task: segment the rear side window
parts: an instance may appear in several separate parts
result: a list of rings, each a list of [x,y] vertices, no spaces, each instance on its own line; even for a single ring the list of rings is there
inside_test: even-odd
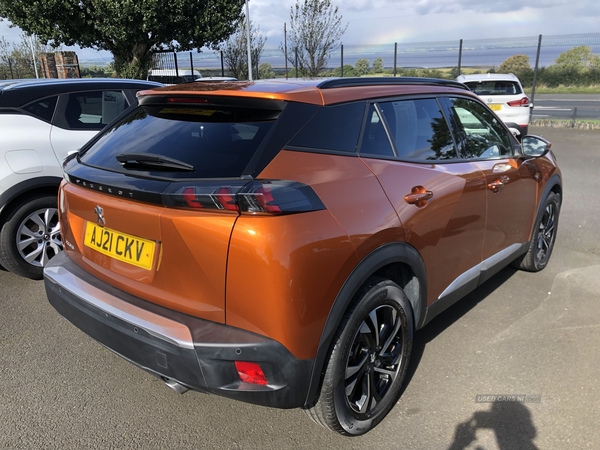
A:
[[[380,103],[379,106],[390,130],[397,152],[397,156],[401,159],[419,161],[448,160],[457,158],[453,140],[449,128],[436,99],[415,99]]]
[[[256,151],[278,115],[279,111],[263,111],[252,109],[221,107],[209,107],[205,108],[170,106],[146,106],[137,108],[134,112],[106,131],[102,135],[80,158],[83,163],[110,170],[136,175],[176,178],[200,178],[239,177]],[[117,160],[117,156],[134,153],[163,156],[193,166],[193,170],[179,171],[166,168],[156,170],[150,167],[128,167]]]
[[[465,83],[469,89],[478,95],[516,95],[522,93],[522,89],[518,83],[510,81],[495,81],[470,82]]]
[[[38,100],[23,107],[24,110],[36,117],[47,122],[51,122],[55,109],[57,102],[58,96],[54,96],[39,100]]]
[[[379,156],[393,157],[395,154],[388,136],[380,116],[374,104],[371,104],[367,116],[367,120],[360,148],[360,154]]]
[[[67,124],[70,129],[95,129],[99,130],[103,128],[125,110],[128,106],[124,93],[120,91],[92,91],[90,92],[85,92],[69,94],[64,116]]]
[[[365,108],[365,102],[357,102],[330,106],[326,106],[320,109],[317,113],[306,125],[289,143],[290,146],[310,148],[315,149],[328,150],[355,153]]]

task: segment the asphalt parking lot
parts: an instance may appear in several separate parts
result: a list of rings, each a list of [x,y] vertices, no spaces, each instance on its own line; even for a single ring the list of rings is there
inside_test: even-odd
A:
[[[23,279],[0,271],[0,448],[5,449],[283,449],[504,449],[600,449],[600,244],[598,222],[600,215],[600,132],[537,128],[529,130],[550,140],[563,172],[565,189],[558,236],[552,259],[545,270],[535,275],[507,268],[417,333],[404,394],[387,418],[372,432],[360,438],[342,438],[312,423],[300,410],[275,410],[193,392],[179,395],[165,387],[163,383],[109,352],[58,315],[46,300],[43,283]]]

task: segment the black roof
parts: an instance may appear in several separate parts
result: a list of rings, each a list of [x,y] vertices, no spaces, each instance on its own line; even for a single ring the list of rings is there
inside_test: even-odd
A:
[[[0,80],[0,107],[19,107],[28,103],[36,99],[58,94],[94,89],[149,89],[164,86],[160,83],[142,80],[107,78],[73,78],[71,79],[30,79],[8,80]]]

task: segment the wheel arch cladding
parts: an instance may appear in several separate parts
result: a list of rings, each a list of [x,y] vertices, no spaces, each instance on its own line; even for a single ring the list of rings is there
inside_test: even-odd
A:
[[[544,203],[550,193],[552,192],[558,195],[560,199],[560,207],[562,204],[563,199],[562,178],[557,174],[553,174],[550,178],[546,184],[541,196],[540,195],[535,220],[535,224],[542,215],[544,211]]]
[[[53,177],[49,176],[29,179],[21,182],[11,187],[0,195],[0,229],[5,221],[7,215],[11,209],[11,205],[17,203],[25,198],[42,194],[47,195],[57,195],[59,186],[62,178]]]
[[[305,406],[309,406],[315,399],[318,394],[326,361],[330,352],[333,338],[345,313],[359,290],[370,277],[375,276],[388,279],[396,283],[403,289],[412,309],[414,328],[416,330],[423,326],[425,316],[427,293],[427,280],[424,262],[416,249],[405,243],[398,242],[383,245],[372,252],[363,259],[351,273],[340,290],[334,302],[322,332],[316,356]]]

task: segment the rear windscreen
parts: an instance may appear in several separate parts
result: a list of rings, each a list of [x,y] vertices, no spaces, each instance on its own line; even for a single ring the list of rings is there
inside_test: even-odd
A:
[[[514,95],[521,94],[522,90],[518,83],[510,81],[484,81],[480,82],[469,82],[465,83],[469,89],[478,95]]]
[[[80,156],[80,161],[85,164],[105,169],[136,175],[175,178],[204,178],[237,177],[241,175],[280,112],[276,111],[247,108],[219,107],[201,107],[181,105],[139,107],[127,117],[104,132],[100,138]],[[117,156],[122,160],[128,154],[148,154],[170,158],[192,166],[193,170],[171,170],[167,168],[155,169],[141,165],[129,166],[118,161]]]

